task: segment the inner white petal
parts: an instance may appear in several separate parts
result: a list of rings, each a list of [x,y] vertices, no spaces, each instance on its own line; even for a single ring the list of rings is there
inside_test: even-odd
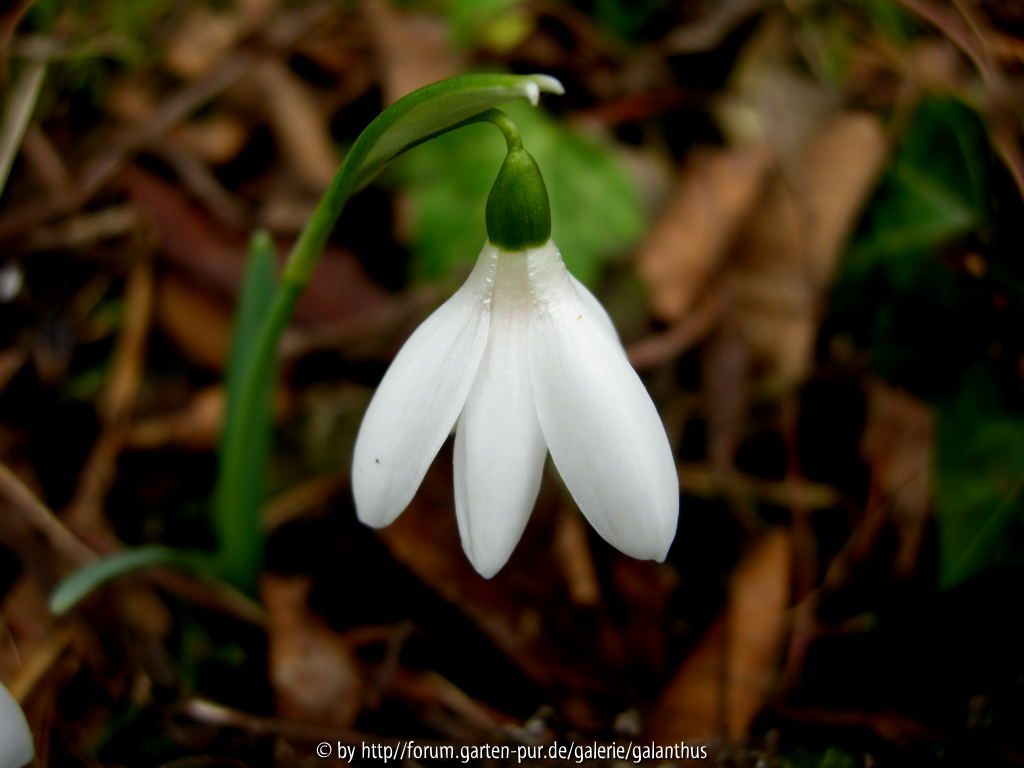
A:
[[[507,561],[524,530],[539,491],[546,450],[533,403],[527,349],[531,300],[525,255],[520,253],[500,254],[493,298],[489,336],[486,351],[457,427],[454,460],[456,514],[463,546],[474,567],[485,577],[493,576]]]
[[[497,250],[488,244],[483,250],[474,269],[464,285],[414,332],[395,358],[370,403],[357,436],[353,457],[352,484],[359,520],[379,528],[392,522],[411,501],[429,466],[452,429],[462,409],[486,347],[490,315],[490,305],[498,258]]]

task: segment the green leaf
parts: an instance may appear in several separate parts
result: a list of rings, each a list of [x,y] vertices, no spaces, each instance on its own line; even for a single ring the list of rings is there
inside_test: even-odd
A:
[[[948,99],[927,102],[919,108],[908,129],[903,142],[865,217],[850,258],[861,270],[880,265],[894,272],[897,278],[905,271],[899,261],[915,254],[929,254],[975,229],[984,220],[987,196],[985,173],[989,151],[984,125],[976,114],[958,101]]]
[[[549,192],[552,217],[552,235],[572,272],[584,282],[593,284],[605,262],[633,245],[645,233],[646,221],[639,193],[608,147],[578,135],[543,113],[510,105],[506,109],[519,128],[524,146],[537,161]],[[501,137],[485,128],[472,127],[445,136],[405,158],[396,172],[412,199],[414,211],[413,273],[418,280],[435,279],[473,263],[487,237],[484,222],[486,199],[505,155]]]
[[[214,565],[212,559],[203,553],[189,552],[161,546],[147,546],[118,552],[81,568],[64,579],[53,592],[50,599],[50,610],[58,616],[70,610],[89,594],[107,582],[124,574],[148,568],[167,567],[188,571],[194,574],[208,576],[212,573]]]
[[[904,45],[910,42],[915,30],[915,24],[911,17],[900,7],[889,0],[858,0],[863,4],[859,7],[865,13],[880,32],[894,42]]]
[[[276,285],[275,245],[267,233],[259,231],[251,239],[248,263],[233,329],[227,376],[227,408],[220,449],[220,470],[215,496],[214,519],[225,577],[244,589],[253,589],[261,565],[264,533],[260,515],[265,492],[264,475],[269,453],[272,428],[272,401],[277,365],[251,368],[261,331],[268,318]],[[252,413],[242,416],[242,387],[251,387],[257,404]]]
[[[857,344],[869,352],[873,369],[893,382],[929,397],[949,384],[975,356],[979,341],[971,336],[991,300],[977,295],[978,284],[952,269],[946,254],[969,237],[989,231],[992,212],[986,178],[992,163],[992,153],[980,117],[958,101],[949,99],[926,102],[911,117],[890,166],[866,209],[836,279],[831,296],[832,324],[854,338]],[[966,320],[962,313],[974,309],[976,313]]]
[[[993,565],[1019,561],[1024,550],[1024,414],[1005,406],[993,374],[980,368],[971,373],[956,396],[940,406],[935,479],[935,510],[939,534],[939,579],[941,587],[950,587]]]

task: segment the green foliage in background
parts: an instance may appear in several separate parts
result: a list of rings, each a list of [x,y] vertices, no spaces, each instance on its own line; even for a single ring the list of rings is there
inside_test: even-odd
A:
[[[962,388],[948,401],[940,404],[935,474],[935,513],[939,522],[940,586],[953,586],[990,566],[1024,561],[1024,412],[1007,405],[989,369],[976,369],[969,374]]]
[[[850,261],[858,269],[867,270],[880,266],[885,267],[896,281],[914,280],[918,259],[933,260],[937,249],[977,229],[986,218],[986,169],[989,150],[985,129],[980,119],[971,109],[953,99],[925,102],[918,111],[870,209],[866,224],[854,246]]]
[[[638,191],[609,148],[577,134],[541,112],[514,103],[506,109],[519,128],[525,144],[538,163],[549,190],[552,215],[552,234],[570,270],[585,283],[594,283],[604,263],[633,245],[646,231],[646,219]],[[505,155],[501,137],[487,127],[470,127],[448,134],[418,149],[396,166],[404,188],[412,199],[414,214],[413,277],[419,280],[432,280],[473,264],[486,238],[484,213],[487,196]]]
[[[863,46],[865,38],[879,36],[886,39],[886,43],[902,47],[908,44],[917,28],[911,16],[890,0],[811,0],[790,6],[790,11],[797,17],[800,46],[814,73],[833,85],[845,86],[851,74],[851,60],[855,51]]]
[[[594,0],[591,11],[594,19],[605,31],[615,36],[628,40],[639,36],[648,29],[657,15],[670,7],[671,3],[666,0]]]
[[[137,52],[141,54],[144,50],[142,42],[153,26],[169,13],[176,5],[174,0],[86,0],[69,1],[65,0],[37,0],[31,7],[27,20],[31,29],[52,30],[56,27],[66,24],[77,32],[102,33],[116,35],[124,39],[126,44],[138,46]]]
[[[1024,404],[1015,404],[999,390],[1020,387],[1020,374],[998,356],[1014,332],[1006,327],[1024,306],[1014,246],[1001,242],[989,191],[995,165],[983,123],[975,112],[957,100],[945,99],[926,102],[916,111],[863,219],[838,277],[833,296],[835,324],[865,351],[875,372],[935,403],[938,424],[933,493],[939,548],[939,584],[950,587],[986,568],[1020,558],[1024,541],[1014,533],[1022,521],[1022,485],[1024,481]],[[966,256],[982,266],[973,274],[962,266]]]
[[[942,372],[942,384],[947,384],[976,355],[976,340],[966,338],[957,312],[972,302],[974,288],[951,269],[946,257],[951,247],[963,244],[970,235],[987,227],[986,171],[991,155],[983,125],[976,113],[952,99],[927,102],[917,110],[863,217],[839,272],[833,293],[833,308],[843,327],[870,356],[872,367],[885,378],[929,396],[934,390],[921,374]]]
[[[533,15],[517,0],[450,0],[446,5],[446,17],[454,42],[463,47],[482,47],[501,52],[509,50],[521,42],[533,29]]]
[[[37,0],[28,11],[25,26],[27,31],[51,37],[61,42],[62,51],[49,62],[49,85],[43,94],[41,108],[42,114],[69,109],[69,100],[98,107],[103,103],[112,73],[126,69],[136,69],[152,63],[164,47],[156,44],[161,28],[161,23],[171,15],[178,4],[172,0]]]

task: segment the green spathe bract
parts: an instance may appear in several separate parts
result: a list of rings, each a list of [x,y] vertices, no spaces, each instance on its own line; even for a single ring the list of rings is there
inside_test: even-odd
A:
[[[532,156],[522,147],[510,149],[489,195],[486,207],[486,222],[489,241],[506,251],[521,251],[541,245],[551,237],[551,216],[547,190],[540,171]]]
[[[89,592],[108,579],[137,568],[165,565],[215,576],[250,594],[255,592],[262,555],[262,488],[252,480],[263,477],[269,454],[269,401],[276,375],[276,347],[298,299],[307,284],[338,217],[351,195],[372,181],[390,161],[415,146],[473,121],[498,105],[522,97],[536,105],[541,92],[563,93],[562,85],[549,75],[513,75],[471,74],[428,85],[404,97],[380,114],[357,138],[293,248],[276,285],[273,273],[272,249],[267,237],[254,239],[249,266],[258,273],[246,278],[242,307],[236,318],[228,383],[229,399],[220,450],[220,462],[213,514],[219,549],[212,558],[209,553],[183,553],[179,559],[160,547],[141,557],[116,556],[116,565],[101,560],[70,576],[75,588],[58,588],[55,610],[66,611]]]

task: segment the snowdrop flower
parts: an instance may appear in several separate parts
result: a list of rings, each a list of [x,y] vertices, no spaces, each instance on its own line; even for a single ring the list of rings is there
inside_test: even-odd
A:
[[[625,553],[639,559],[664,560],[675,533],[678,514],[678,482],[673,455],[662,422],[640,379],[629,364],[610,319],[595,297],[568,272],[551,237],[546,185],[511,124],[503,125],[510,149],[487,202],[488,239],[467,282],[414,332],[395,358],[370,403],[355,443],[352,479],[358,519],[376,528],[388,525],[406,508],[451,430],[455,427],[454,462],[455,511],[463,547],[477,572],[489,578],[504,565],[521,536],[536,500],[547,452],[577,505],[601,537]]]
[[[22,768],[34,758],[34,748],[31,733],[21,708],[1,682],[0,685],[0,768]]]

